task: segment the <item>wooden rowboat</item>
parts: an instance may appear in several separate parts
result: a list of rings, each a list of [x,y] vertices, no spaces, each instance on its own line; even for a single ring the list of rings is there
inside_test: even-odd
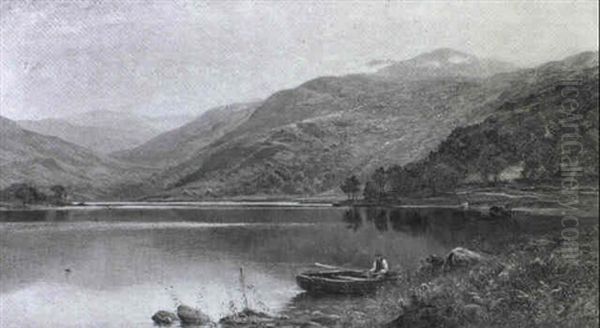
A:
[[[330,270],[328,271],[312,271],[303,273],[296,276],[296,281],[299,287],[310,293],[331,294],[345,294],[362,295],[376,292],[381,286],[399,279],[398,274],[389,274],[383,277],[368,277],[364,271],[350,270]]]

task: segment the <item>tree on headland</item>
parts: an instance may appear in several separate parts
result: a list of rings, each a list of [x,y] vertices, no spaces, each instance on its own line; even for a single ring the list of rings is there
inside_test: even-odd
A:
[[[346,194],[349,200],[356,200],[357,197],[360,191],[360,186],[361,184],[359,179],[354,175],[352,175],[344,180],[344,182],[340,185],[340,189]]]
[[[380,200],[383,198],[385,191],[388,176],[386,170],[382,167],[378,167],[380,168],[376,169],[372,176],[372,179],[377,189],[377,199]]]
[[[421,165],[416,163],[414,164],[410,164],[404,167],[398,166],[394,166],[387,170],[388,182],[391,194],[397,197],[414,195],[416,193],[420,193],[426,185],[423,180],[423,171],[424,167]]]
[[[378,190],[373,181],[367,181],[363,189],[363,195],[364,199],[370,201],[379,200],[378,191]]]
[[[395,165],[388,169],[389,173],[390,186],[390,190],[393,195],[398,196],[402,195],[405,193],[408,181],[407,172],[403,167]]]
[[[477,164],[482,178],[484,182],[488,183],[492,182],[495,186],[500,179],[500,174],[507,164],[507,161],[503,157],[501,150],[494,144],[490,144],[481,150],[481,151],[477,160]]]
[[[424,178],[430,191],[433,196],[437,195],[440,191],[444,191],[449,190],[455,188],[459,180],[459,173],[455,169],[450,166],[443,163],[439,163],[424,172],[425,177]]]
[[[8,189],[11,190],[14,195],[14,197],[21,201],[23,205],[31,204],[42,201],[46,199],[46,195],[41,192],[34,186],[24,183],[12,184]]]
[[[60,185],[53,185],[50,189],[53,193],[53,199],[55,203],[59,204],[63,204],[66,202],[67,198],[67,190],[64,186]]]

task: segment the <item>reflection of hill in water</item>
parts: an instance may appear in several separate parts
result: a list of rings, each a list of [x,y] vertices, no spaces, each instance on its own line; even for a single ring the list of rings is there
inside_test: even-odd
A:
[[[10,210],[8,211],[0,211],[0,222],[43,222],[66,221],[70,219],[71,215],[69,211],[57,210]]]
[[[537,215],[518,216],[513,218],[507,217],[492,218],[488,215],[477,211],[467,211],[449,208],[396,208],[374,207],[356,207],[347,210],[344,214],[343,219],[347,228],[356,231],[373,227],[381,233],[392,231],[416,237],[424,237],[435,240],[441,244],[450,247],[462,245],[469,245],[475,242],[483,247],[492,249],[511,238],[528,234],[534,235],[560,233],[560,218]]]

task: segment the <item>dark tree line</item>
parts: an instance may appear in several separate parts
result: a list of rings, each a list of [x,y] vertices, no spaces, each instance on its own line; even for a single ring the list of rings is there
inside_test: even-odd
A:
[[[66,187],[59,185],[54,185],[49,188],[50,194],[46,194],[36,186],[28,183],[15,183],[0,192],[1,198],[7,201],[11,201],[15,200],[20,202],[23,206],[32,204],[49,203],[60,205],[65,204],[68,198],[68,193]]]
[[[363,195],[366,200],[379,202],[401,197],[412,196],[434,196],[454,189],[457,185],[461,175],[451,166],[441,163],[430,166],[425,166],[420,163],[416,163],[405,166],[394,166],[387,168],[380,167],[373,173],[370,179],[366,182]]]

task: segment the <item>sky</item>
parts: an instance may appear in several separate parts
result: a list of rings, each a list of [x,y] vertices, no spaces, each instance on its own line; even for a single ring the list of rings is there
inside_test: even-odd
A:
[[[215,106],[266,98],[275,91],[296,86],[312,78],[325,75],[339,75],[368,70],[366,62],[383,59],[402,60],[442,47],[507,61],[525,67],[563,58],[582,51],[598,50],[598,1],[543,2],[521,1],[452,2],[430,1],[329,1],[230,1],[224,2],[174,1],[59,1],[0,0],[0,115],[13,119],[34,119],[67,116],[94,110],[126,111],[143,115],[198,114]]]

